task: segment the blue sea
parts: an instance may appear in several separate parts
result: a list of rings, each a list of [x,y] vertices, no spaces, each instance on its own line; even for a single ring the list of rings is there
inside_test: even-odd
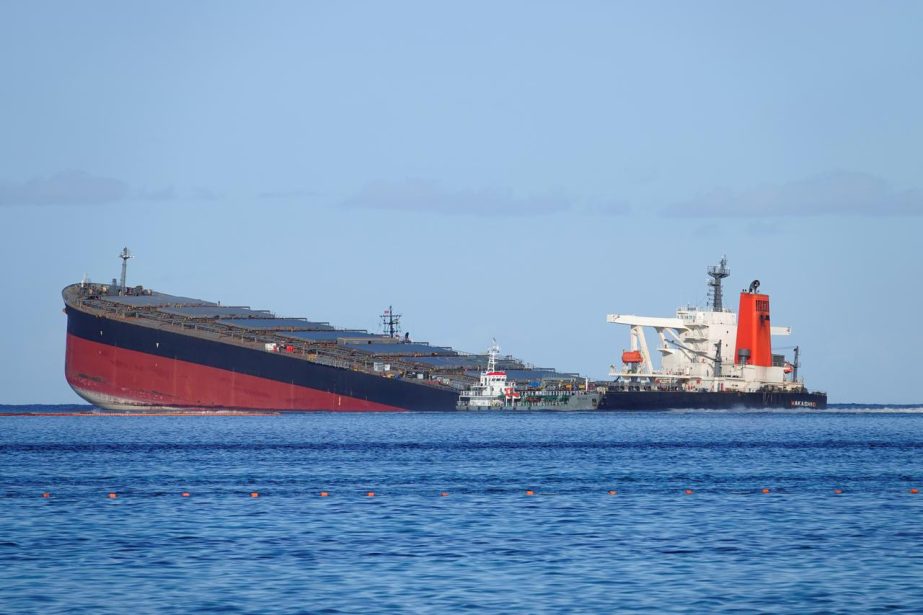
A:
[[[832,613],[923,612],[923,410],[851,408],[810,413],[733,412],[454,414],[306,414],[271,416],[72,416],[66,415],[0,416],[0,608],[3,613],[339,613],[392,612],[665,613]]]

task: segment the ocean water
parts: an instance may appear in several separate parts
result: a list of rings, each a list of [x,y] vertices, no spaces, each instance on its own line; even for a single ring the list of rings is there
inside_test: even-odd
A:
[[[224,612],[235,613],[478,612],[741,612],[828,613],[923,612],[923,414],[906,409],[870,411],[854,408],[820,413],[701,412],[622,414],[313,414],[243,417],[0,416],[0,613]]]

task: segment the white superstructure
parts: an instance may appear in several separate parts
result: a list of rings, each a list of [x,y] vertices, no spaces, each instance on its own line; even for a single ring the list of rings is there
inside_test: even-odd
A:
[[[698,391],[756,391],[768,388],[783,390],[802,390],[803,384],[797,381],[797,347],[794,365],[786,362],[782,355],[771,355],[769,336],[788,336],[791,332],[790,327],[769,326],[768,296],[755,294],[759,284],[756,280],[744,294],[765,299],[765,313],[756,314],[757,326],[766,329],[762,365],[750,360],[751,347],[762,342],[751,340],[753,336],[738,331],[738,315],[721,306],[720,280],[730,274],[725,268],[726,260],[722,260],[720,269],[711,267],[712,304],[708,310],[688,306],[678,309],[674,317],[667,318],[617,314],[607,314],[607,322],[629,326],[630,348],[622,353],[622,364],[610,366],[610,376],[617,377],[617,383],[627,388]],[[645,329],[652,329],[656,336],[656,365],[645,335]]]
[[[487,370],[480,373],[479,381],[460,393],[456,408],[460,410],[547,410],[576,411],[595,410],[600,403],[601,395],[595,388],[591,390],[587,378],[583,389],[571,378],[543,378],[540,383],[526,383],[521,390],[515,381],[510,379],[506,371],[497,368],[497,358],[500,352],[500,348],[495,339],[488,352]]]
[[[508,405],[515,405],[520,398],[520,394],[516,390],[516,383],[508,380],[506,372],[496,369],[496,359],[500,352],[500,348],[495,339],[488,352],[488,362],[486,371],[481,372],[479,382],[461,395],[466,409],[474,410],[479,409],[495,409],[502,408]]]

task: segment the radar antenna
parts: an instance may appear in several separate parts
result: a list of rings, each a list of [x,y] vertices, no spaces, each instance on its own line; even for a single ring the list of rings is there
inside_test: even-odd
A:
[[[726,267],[727,263],[726,255],[720,261],[719,266],[709,266],[707,272],[711,279],[708,283],[712,310],[716,312],[723,311],[722,298],[722,280],[730,275],[730,270]]]
[[[382,332],[392,338],[398,337],[398,335],[401,331],[400,324],[401,315],[393,313],[393,307],[389,306],[380,317],[382,328]]]
[[[126,284],[127,262],[130,258],[133,258],[128,248],[124,247],[119,256],[122,260],[120,287],[120,294],[126,294],[127,287]]]

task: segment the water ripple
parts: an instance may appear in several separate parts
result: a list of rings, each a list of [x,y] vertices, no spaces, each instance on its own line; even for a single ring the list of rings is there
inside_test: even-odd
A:
[[[910,487],[923,488],[923,414],[849,414],[671,413],[644,415],[307,415],[272,417],[4,417],[0,426],[0,602],[5,613],[219,612],[224,613],[349,613],[373,611],[677,612],[923,612],[923,531],[918,528],[923,496],[909,494]]]

